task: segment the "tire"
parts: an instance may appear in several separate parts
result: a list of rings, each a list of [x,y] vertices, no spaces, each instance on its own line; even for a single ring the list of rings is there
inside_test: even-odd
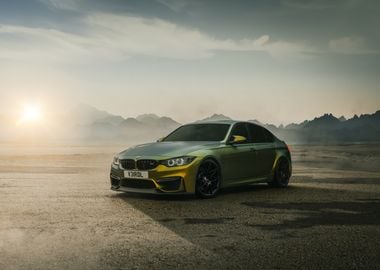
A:
[[[205,159],[200,165],[197,173],[196,180],[195,192],[198,197],[203,198],[211,198],[215,197],[218,193],[220,189],[221,175],[219,166],[217,162],[212,159]]]
[[[273,179],[271,182],[268,182],[269,185],[275,187],[279,187],[283,188],[288,186],[289,181],[290,177],[290,168],[288,160],[284,158],[280,159],[276,166]]]

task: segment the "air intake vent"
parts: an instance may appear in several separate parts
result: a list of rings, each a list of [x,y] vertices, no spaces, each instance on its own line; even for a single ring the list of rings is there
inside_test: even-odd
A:
[[[120,183],[121,186],[130,188],[149,189],[153,189],[155,188],[155,184],[150,180],[134,179],[122,179]]]

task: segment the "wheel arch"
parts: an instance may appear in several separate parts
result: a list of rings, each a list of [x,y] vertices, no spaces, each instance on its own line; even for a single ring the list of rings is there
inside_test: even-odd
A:
[[[200,163],[201,163],[206,160],[209,159],[210,159],[216,162],[219,167],[221,166],[220,163],[220,162],[216,156],[212,155],[207,155],[203,157]]]
[[[203,164],[201,163],[204,162],[204,161],[209,159],[213,160],[217,165],[222,179],[222,169],[220,160],[215,156],[213,155],[207,155],[203,157],[199,164]]]

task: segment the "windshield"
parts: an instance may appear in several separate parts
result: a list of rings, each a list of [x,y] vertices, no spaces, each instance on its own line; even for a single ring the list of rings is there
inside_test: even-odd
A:
[[[226,136],[230,126],[229,124],[189,124],[191,125],[186,125],[179,128],[167,136],[163,141],[223,141]]]

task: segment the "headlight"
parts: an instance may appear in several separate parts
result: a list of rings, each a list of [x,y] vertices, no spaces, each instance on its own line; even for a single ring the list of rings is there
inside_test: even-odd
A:
[[[173,167],[187,165],[191,163],[195,158],[196,157],[184,156],[183,157],[179,157],[165,160],[161,161],[162,164],[168,167]]]
[[[113,159],[113,164],[115,165],[119,165],[120,164],[119,161],[119,157],[117,156],[116,155]]]

